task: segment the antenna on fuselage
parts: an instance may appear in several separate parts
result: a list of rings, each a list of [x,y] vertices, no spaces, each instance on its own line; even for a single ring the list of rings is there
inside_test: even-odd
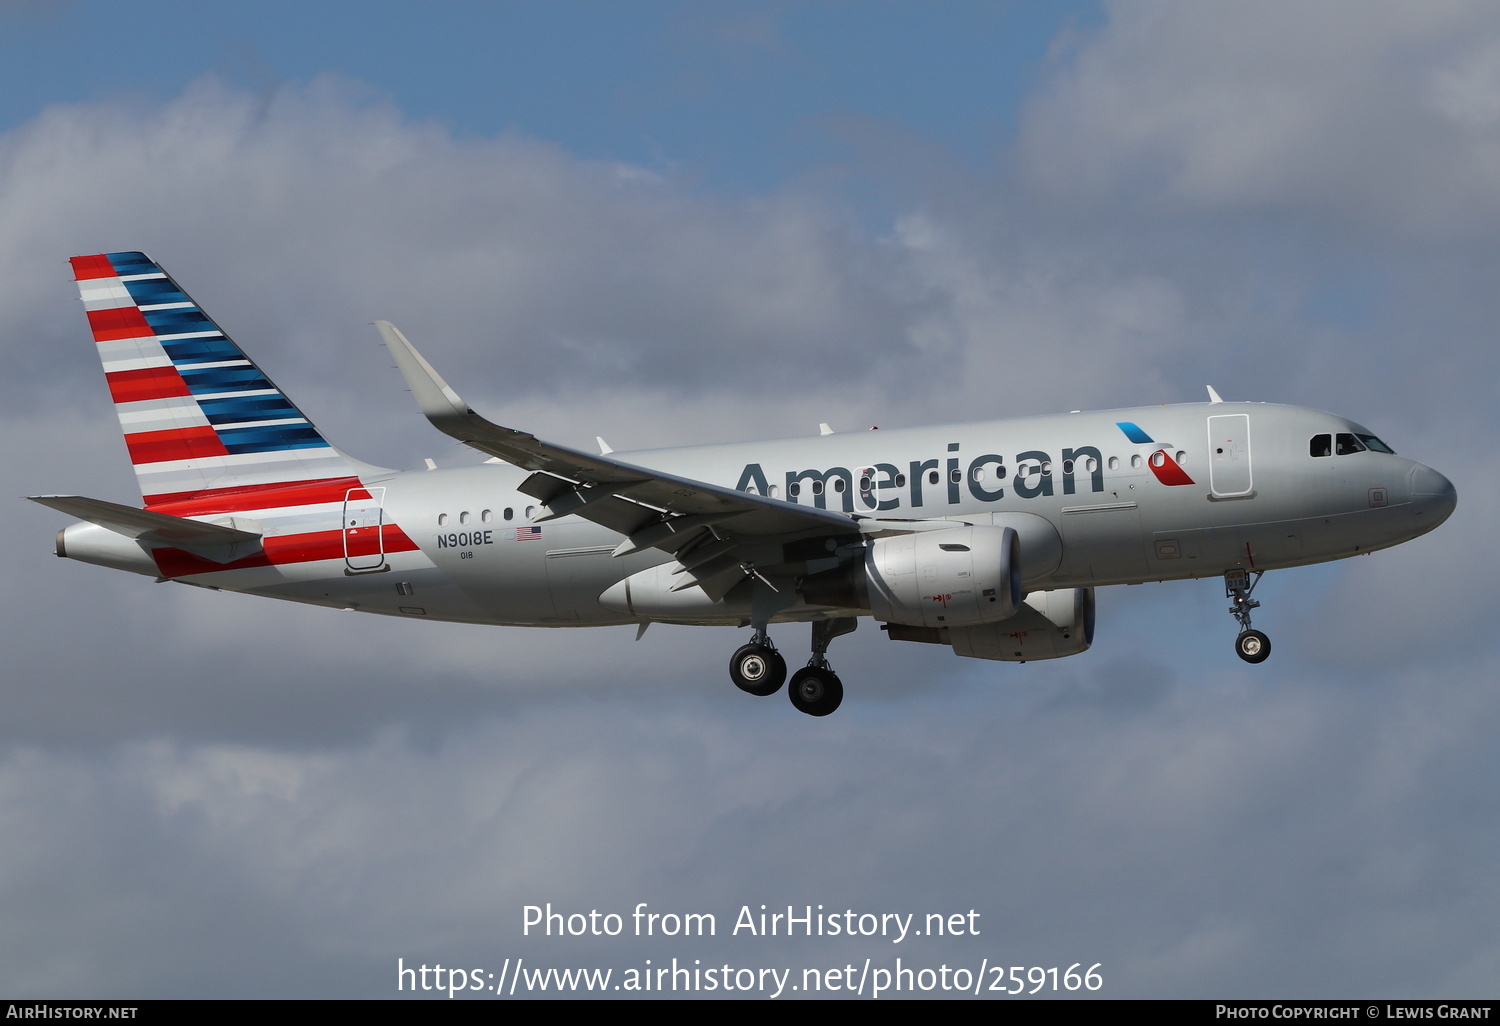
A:
[[[1217,404],[1225,402],[1210,384],[1206,386],[1209,397],[1209,402],[1212,404]]]

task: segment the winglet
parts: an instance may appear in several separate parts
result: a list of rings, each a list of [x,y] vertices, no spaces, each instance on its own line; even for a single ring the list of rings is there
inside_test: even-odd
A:
[[[468,406],[394,325],[385,321],[376,321],[375,325],[424,414],[442,429],[442,422],[460,421],[472,412]]]
[[[1223,403],[1224,401],[1210,384],[1207,388],[1210,404],[1216,404]]]
[[[425,416],[435,428],[482,452],[527,469],[552,471],[560,454],[566,462],[580,453],[539,442],[532,434],[492,423],[474,411],[443,379],[397,328],[388,322],[376,321],[376,326]]]

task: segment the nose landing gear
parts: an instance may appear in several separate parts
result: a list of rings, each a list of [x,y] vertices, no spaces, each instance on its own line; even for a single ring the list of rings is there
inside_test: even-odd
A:
[[[1261,662],[1268,658],[1271,650],[1270,639],[1262,632],[1251,628],[1251,611],[1261,605],[1250,596],[1265,571],[1256,570],[1252,581],[1248,572],[1242,568],[1225,573],[1226,596],[1232,600],[1229,610],[1240,625],[1240,632],[1235,641],[1235,649],[1240,658],[1252,664]]]
[[[1235,642],[1237,654],[1246,661],[1252,663],[1258,663],[1265,660],[1270,654],[1271,647],[1269,639],[1264,633],[1254,629],[1244,631],[1238,635]]]

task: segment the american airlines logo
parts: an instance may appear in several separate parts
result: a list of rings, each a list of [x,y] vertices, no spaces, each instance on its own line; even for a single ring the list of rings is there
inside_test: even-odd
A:
[[[823,469],[787,470],[782,481],[773,484],[760,463],[745,464],[736,489],[850,513],[959,504],[967,494],[980,502],[995,502],[1005,497],[1007,485],[1020,499],[1104,492],[1105,459],[1096,446],[1064,447],[1055,463],[1052,453],[1040,450],[1022,451],[1009,460],[1003,454],[985,453],[971,457],[960,454],[961,443],[948,443],[946,457],[897,463],[881,462],[854,468],[839,466]],[[1144,465],[1159,482],[1170,487],[1195,483],[1164,446],[1146,455],[1139,453],[1128,456],[1130,469],[1139,470]],[[1117,425],[1132,443],[1162,446],[1131,421]],[[1108,467],[1115,471],[1117,460]]]

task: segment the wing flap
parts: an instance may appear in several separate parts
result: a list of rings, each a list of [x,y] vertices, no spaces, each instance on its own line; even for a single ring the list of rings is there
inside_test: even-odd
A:
[[[547,512],[543,516],[536,518],[534,522],[543,522],[574,514],[582,516],[586,507],[610,499],[625,486],[621,485],[594,485],[583,488],[565,488],[548,500],[544,500]]]
[[[704,581],[732,571],[739,571],[741,577],[745,575],[741,567],[741,562],[732,551],[691,567],[681,567],[673,573],[682,575],[680,580],[671,585],[670,591],[675,592],[687,589]]]

